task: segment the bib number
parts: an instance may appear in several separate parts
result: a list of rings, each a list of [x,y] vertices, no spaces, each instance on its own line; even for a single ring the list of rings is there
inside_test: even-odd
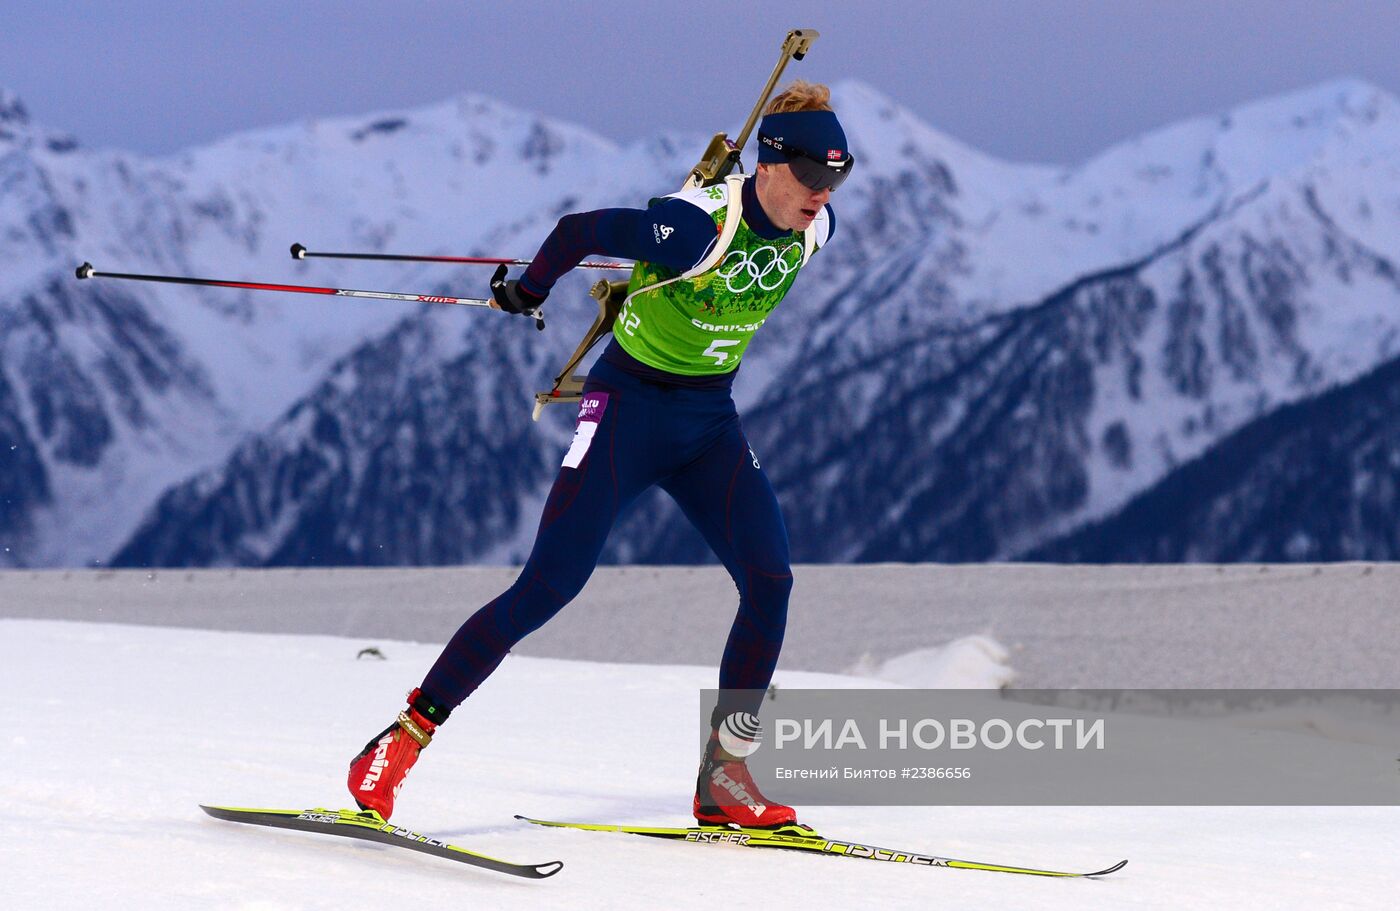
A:
[[[709,346],[703,353],[704,356],[715,358],[717,365],[722,365],[726,363],[730,355],[729,352],[717,350],[723,348],[741,344],[740,340],[718,339],[714,339]]]
[[[618,317],[624,331],[630,336],[636,336],[636,331],[640,326],[641,321],[633,309],[631,301],[628,301],[623,308]]]

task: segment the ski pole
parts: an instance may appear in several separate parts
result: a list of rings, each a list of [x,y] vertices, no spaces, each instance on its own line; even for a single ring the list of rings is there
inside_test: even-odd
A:
[[[355,290],[310,286],[210,279],[176,276],[133,274],[97,271],[89,262],[83,262],[76,270],[77,279],[107,278],[204,286],[239,288],[245,289],[340,296],[344,297],[485,307],[492,307],[492,300],[483,299],[391,292]],[[535,313],[534,317],[538,329],[543,330],[545,324],[541,314]]]
[[[384,261],[434,262],[518,266],[529,266],[533,260],[501,258],[387,254],[312,252],[300,243],[295,243],[290,247],[291,257],[300,261],[311,257]],[[578,264],[577,268],[620,270],[632,268],[632,264],[623,262],[588,261]]]

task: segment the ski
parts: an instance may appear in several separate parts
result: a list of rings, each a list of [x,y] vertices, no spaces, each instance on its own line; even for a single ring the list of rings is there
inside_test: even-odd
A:
[[[1055,871],[956,859],[908,851],[897,851],[854,842],[825,838],[806,825],[792,825],[771,829],[758,829],[709,825],[681,828],[576,823],[544,820],[517,815],[517,819],[536,825],[602,832],[615,832],[700,843],[728,844],[746,847],[797,850],[818,854],[866,859],[895,863],[1065,878],[1083,878],[1104,876],[1120,870],[1128,863],[1126,859],[1099,871],[1084,873]]]
[[[321,808],[302,810],[224,807],[200,805],[201,809],[214,818],[234,822],[297,830],[366,840],[419,852],[507,874],[541,880],[562,870],[563,862],[557,861],[534,865],[513,863],[477,853],[389,823],[373,810],[361,812]]]

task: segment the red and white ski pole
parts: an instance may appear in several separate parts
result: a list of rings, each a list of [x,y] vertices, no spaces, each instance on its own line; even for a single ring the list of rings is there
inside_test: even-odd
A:
[[[518,266],[529,266],[533,260],[501,258],[390,254],[315,252],[309,250],[301,243],[294,243],[290,249],[292,258],[299,260],[310,258],[328,258],[385,261],[462,263],[471,264]],[[577,268],[608,270],[623,270],[632,268],[634,264],[625,262],[586,261],[578,264]]]
[[[97,271],[90,263],[84,262],[76,270],[77,279],[108,278],[153,282],[312,294],[371,299],[458,305],[480,307],[492,307],[493,303],[490,299],[469,298],[394,292],[371,291],[297,285],[211,279],[177,276],[134,274]],[[538,329],[543,330],[545,325],[542,315],[537,312],[533,315]]]

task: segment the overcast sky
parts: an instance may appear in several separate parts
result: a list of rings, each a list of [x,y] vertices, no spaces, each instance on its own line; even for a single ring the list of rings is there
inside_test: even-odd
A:
[[[1173,121],[1340,76],[1357,76],[1400,95],[1400,2],[1249,0],[939,0],[924,3],[871,0],[695,0],[615,0],[601,3],[344,0],[198,0],[133,3],[0,1],[0,84],[20,94],[35,120],[75,134],[83,144],[164,153],[240,130],[307,118],[418,106],[469,90],[575,122],[622,142],[664,130],[737,131],[777,58],[778,48],[789,27],[815,28],[823,34],[806,61],[790,64],[786,76],[818,80],[861,79],[912,110],[935,127],[989,153],[1020,161],[1075,163],[1116,142]]]

